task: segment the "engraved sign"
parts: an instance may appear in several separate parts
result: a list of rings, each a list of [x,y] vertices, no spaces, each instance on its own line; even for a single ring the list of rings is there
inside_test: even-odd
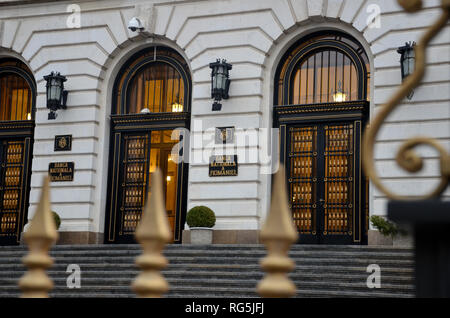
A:
[[[217,156],[210,156],[209,173],[210,177],[233,176],[238,176],[238,162],[237,155],[221,155]]]
[[[74,162],[51,162],[53,163],[49,163],[49,171],[50,181],[55,182],[73,181],[74,171]]]
[[[55,140],[54,151],[70,151],[72,146],[72,135],[61,135],[59,136],[55,136]]]

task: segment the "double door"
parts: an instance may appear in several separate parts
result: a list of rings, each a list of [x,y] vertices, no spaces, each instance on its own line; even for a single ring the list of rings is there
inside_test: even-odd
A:
[[[20,235],[26,219],[26,214],[28,201],[29,181],[30,146],[31,137],[15,138],[4,137],[0,139],[0,245],[5,245],[18,244],[20,239]]]
[[[365,191],[363,187],[360,160],[361,121],[322,122],[309,124],[293,124],[285,126],[285,155],[284,160],[286,165],[289,202],[294,223],[299,233],[299,243],[312,244],[357,244],[363,241],[365,219],[363,196]]]
[[[111,197],[110,213],[107,225],[107,243],[133,243],[135,230],[140,221],[145,203],[150,194],[152,181],[151,174],[157,168],[161,169],[163,176],[163,191],[165,198],[167,216],[172,233],[174,242],[179,240],[179,233],[180,229],[178,225],[181,215],[176,211],[181,211],[180,191],[179,187],[182,182],[183,165],[177,163],[176,155],[173,150],[178,141],[172,139],[173,130],[156,130],[152,131],[129,133],[125,132],[115,134],[116,139],[114,145]]]

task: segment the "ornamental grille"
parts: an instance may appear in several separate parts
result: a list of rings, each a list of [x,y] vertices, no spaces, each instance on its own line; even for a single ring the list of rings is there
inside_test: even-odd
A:
[[[351,234],[352,222],[352,211],[353,203],[352,199],[353,189],[353,125],[338,125],[334,126],[325,126],[325,176],[324,180],[325,194],[324,211],[325,223],[324,233],[331,234]]]
[[[287,163],[289,198],[294,223],[301,235],[300,240],[309,237],[322,238],[326,236],[352,236],[353,230],[353,218],[355,205],[354,201],[355,189],[355,153],[354,123],[318,124],[317,125],[294,127],[290,127],[287,140],[288,144]]]
[[[290,170],[291,172],[289,182],[293,219],[300,233],[309,234],[315,233],[316,223],[316,203],[317,159],[317,127],[308,127],[304,128],[294,128],[291,130],[290,141],[291,150],[289,155],[290,161]]]
[[[145,191],[147,183],[148,149],[148,135],[142,136],[125,136],[125,157],[123,163],[123,169],[125,172],[125,177],[122,186],[122,195],[123,195],[121,211],[122,211],[122,227],[120,232],[123,234],[133,234],[140,220],[145,199]]]
[[[23,208],[22,201],[22,186],[24,159],[24,141],[3,141],[1,149],[0,187],[0,202],[1,206],[0,213],[0,236],[4,237],[9,236],[13,237],[17,235],[18,222]]]

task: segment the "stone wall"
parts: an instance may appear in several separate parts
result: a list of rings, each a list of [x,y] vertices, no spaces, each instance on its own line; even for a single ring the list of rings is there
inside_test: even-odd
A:
[[[439,15],[438,0],[425,1],[426,10],[409,16],[392,0],[257,0],[163,1],[100,0],[92,1],[25,2],[21,5],[1,3],[0,12],[0,56],[16,56],[28,64],[36,79],[38,89],[35,138],[30,201],[30,217],[36,206],[42,177],[47,171],[49,161],[75,161],[75,181],[53,184],[51,196],[54,208],[62,217],[61,231],[103,233],[108,166],[109,124],[112,85],[119,68],[133,52],[158,43],[172,47],[185,57],[191,69],[193,82],[192,123],[193,133],[205,132],[212,127],[233,126],[246,129],[272,127],[273,83],[275,70],[282,55],[296,40],[311,32],[324,29],[340,30],[350,33],[363,44],[371,60],[371,108],[373,116],[401,82],[399,56],[396,49],[408,41],[417,41],[424,30]],[[376,150],[377,166],[385,182],[399,192],[412,195],[424,193],[435,182],[439,173],[437,155],[428,149],[421,151],[427,157],[425,169],[414,177],[397,168],[394,161],[395,153],[401,141],[418,134],[434,136],[450,149],[450,29],[448,25],[428,48],[428,72],[421,87],[416,90],[412,100],[408,100],[390,117],[379,135]],[[217,230],[258,230],[270,201],[270,177],[261,173],[262,166],[257,163],[241,163],[238,177],[208,178],[208,163],[192,163],[189,170],[188,208],[200,204],[209,206],[217,213]],[[209,63],[224,57],[234,66],[231,74],[230,100],[224,100],[222,112],[211,112]],[[48,121],[43,76],[55,69],[68,77],[66,88],[70,91],[67,110],[58,112],[57,120]],[[73,134],[72,152],[53,153],[54,135]],[[386,198],[375,189],[371,188],[370,210],[372,214],[384,214]],[[141,17],[149,34],[142,36],[127,29],[127,23],[134,16]],[[73,3],[81,7],[80,27],[69,28],[67,23],[72,17]],[[379,28],[369,28],[367,21],[374,9],[381,9]],[[246,149],[262,147],[259,142],[247,145]],[[192,146],[193,153],[203,149]],[[196,125],[200,119],[203,127]],[[444,198],[450,197],[448,190]]]

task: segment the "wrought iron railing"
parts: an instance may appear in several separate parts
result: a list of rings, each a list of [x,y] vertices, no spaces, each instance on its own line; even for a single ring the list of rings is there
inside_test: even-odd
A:
[[[417,173],[424,167],[423,160],[414,150],[417,146],[424,145],[429,146],[438,151],[440,163],[440,180],[438,185],[428,193],[414,197],[402,195],[393,192],[384,185],[376,171],[374,157],[374,150],[377,134],[386,119],[415,88],[419,86],[426,69],[426,50],[429,44],[444,27],[448,24],[450,16],[450,0],[441,0],[442,14],[424,34],[415,48],[416,63],[414,73],[408,76],[400,87],[382,108],[366,130],[363,142],[363,163],[366,174],[377,188],[391,200],[388,204],[388,216],[391,220],[406,224],[413,229],[415,252],[415,277],[416,297],[450,297],[450,202],[441,200],[441,195],[449,185],[450,177],[450,153],[435,139],[427,137],[415,137],[404,142],[400,147],[396,157],[396,161],[400,167],[411,173]],[[408,12],[418,12],[422,7],[422,0],[398,0],[399,4]]]
[[[381,109],[375,118],[370,122],[370,126],[366,129],[363,141],[363,164],[365,172],[375,186],[390,199],[399,200],[411,200],[411,197],[397,194],[388,189],[382,182],[376,171],[374,156],[374,150],[377,134],[386,118],[398,107],[403,99],[409,95],[412,90],[418,87],[425,73],[426,63],[426,49],[431,40],[447,25],[450,15],[450,0],[442,0],[441,5],[442,9],[442,13],[438,20],[427,30],[415,48],[416,64],[414,73],[409,76],[386,104]],[[441,173],[439,185],[429,193],[413,198],[417,200],[429,199],[437,197],[444,192],[449,183],[450,177],[450,155],[446,150],[437,140],[426,137],[417,137],[406,141],[400,148],[396,157],[396,161],[400,167],[411,173],[415,173],[421,170],[423,166],[423,160],[414,152],[414,148],[420,145],[427,145],[432,147],[439,152]],[[409,12],[417,12],[421,7],[422,1],[418,0],[399,0],[400,5]]]

